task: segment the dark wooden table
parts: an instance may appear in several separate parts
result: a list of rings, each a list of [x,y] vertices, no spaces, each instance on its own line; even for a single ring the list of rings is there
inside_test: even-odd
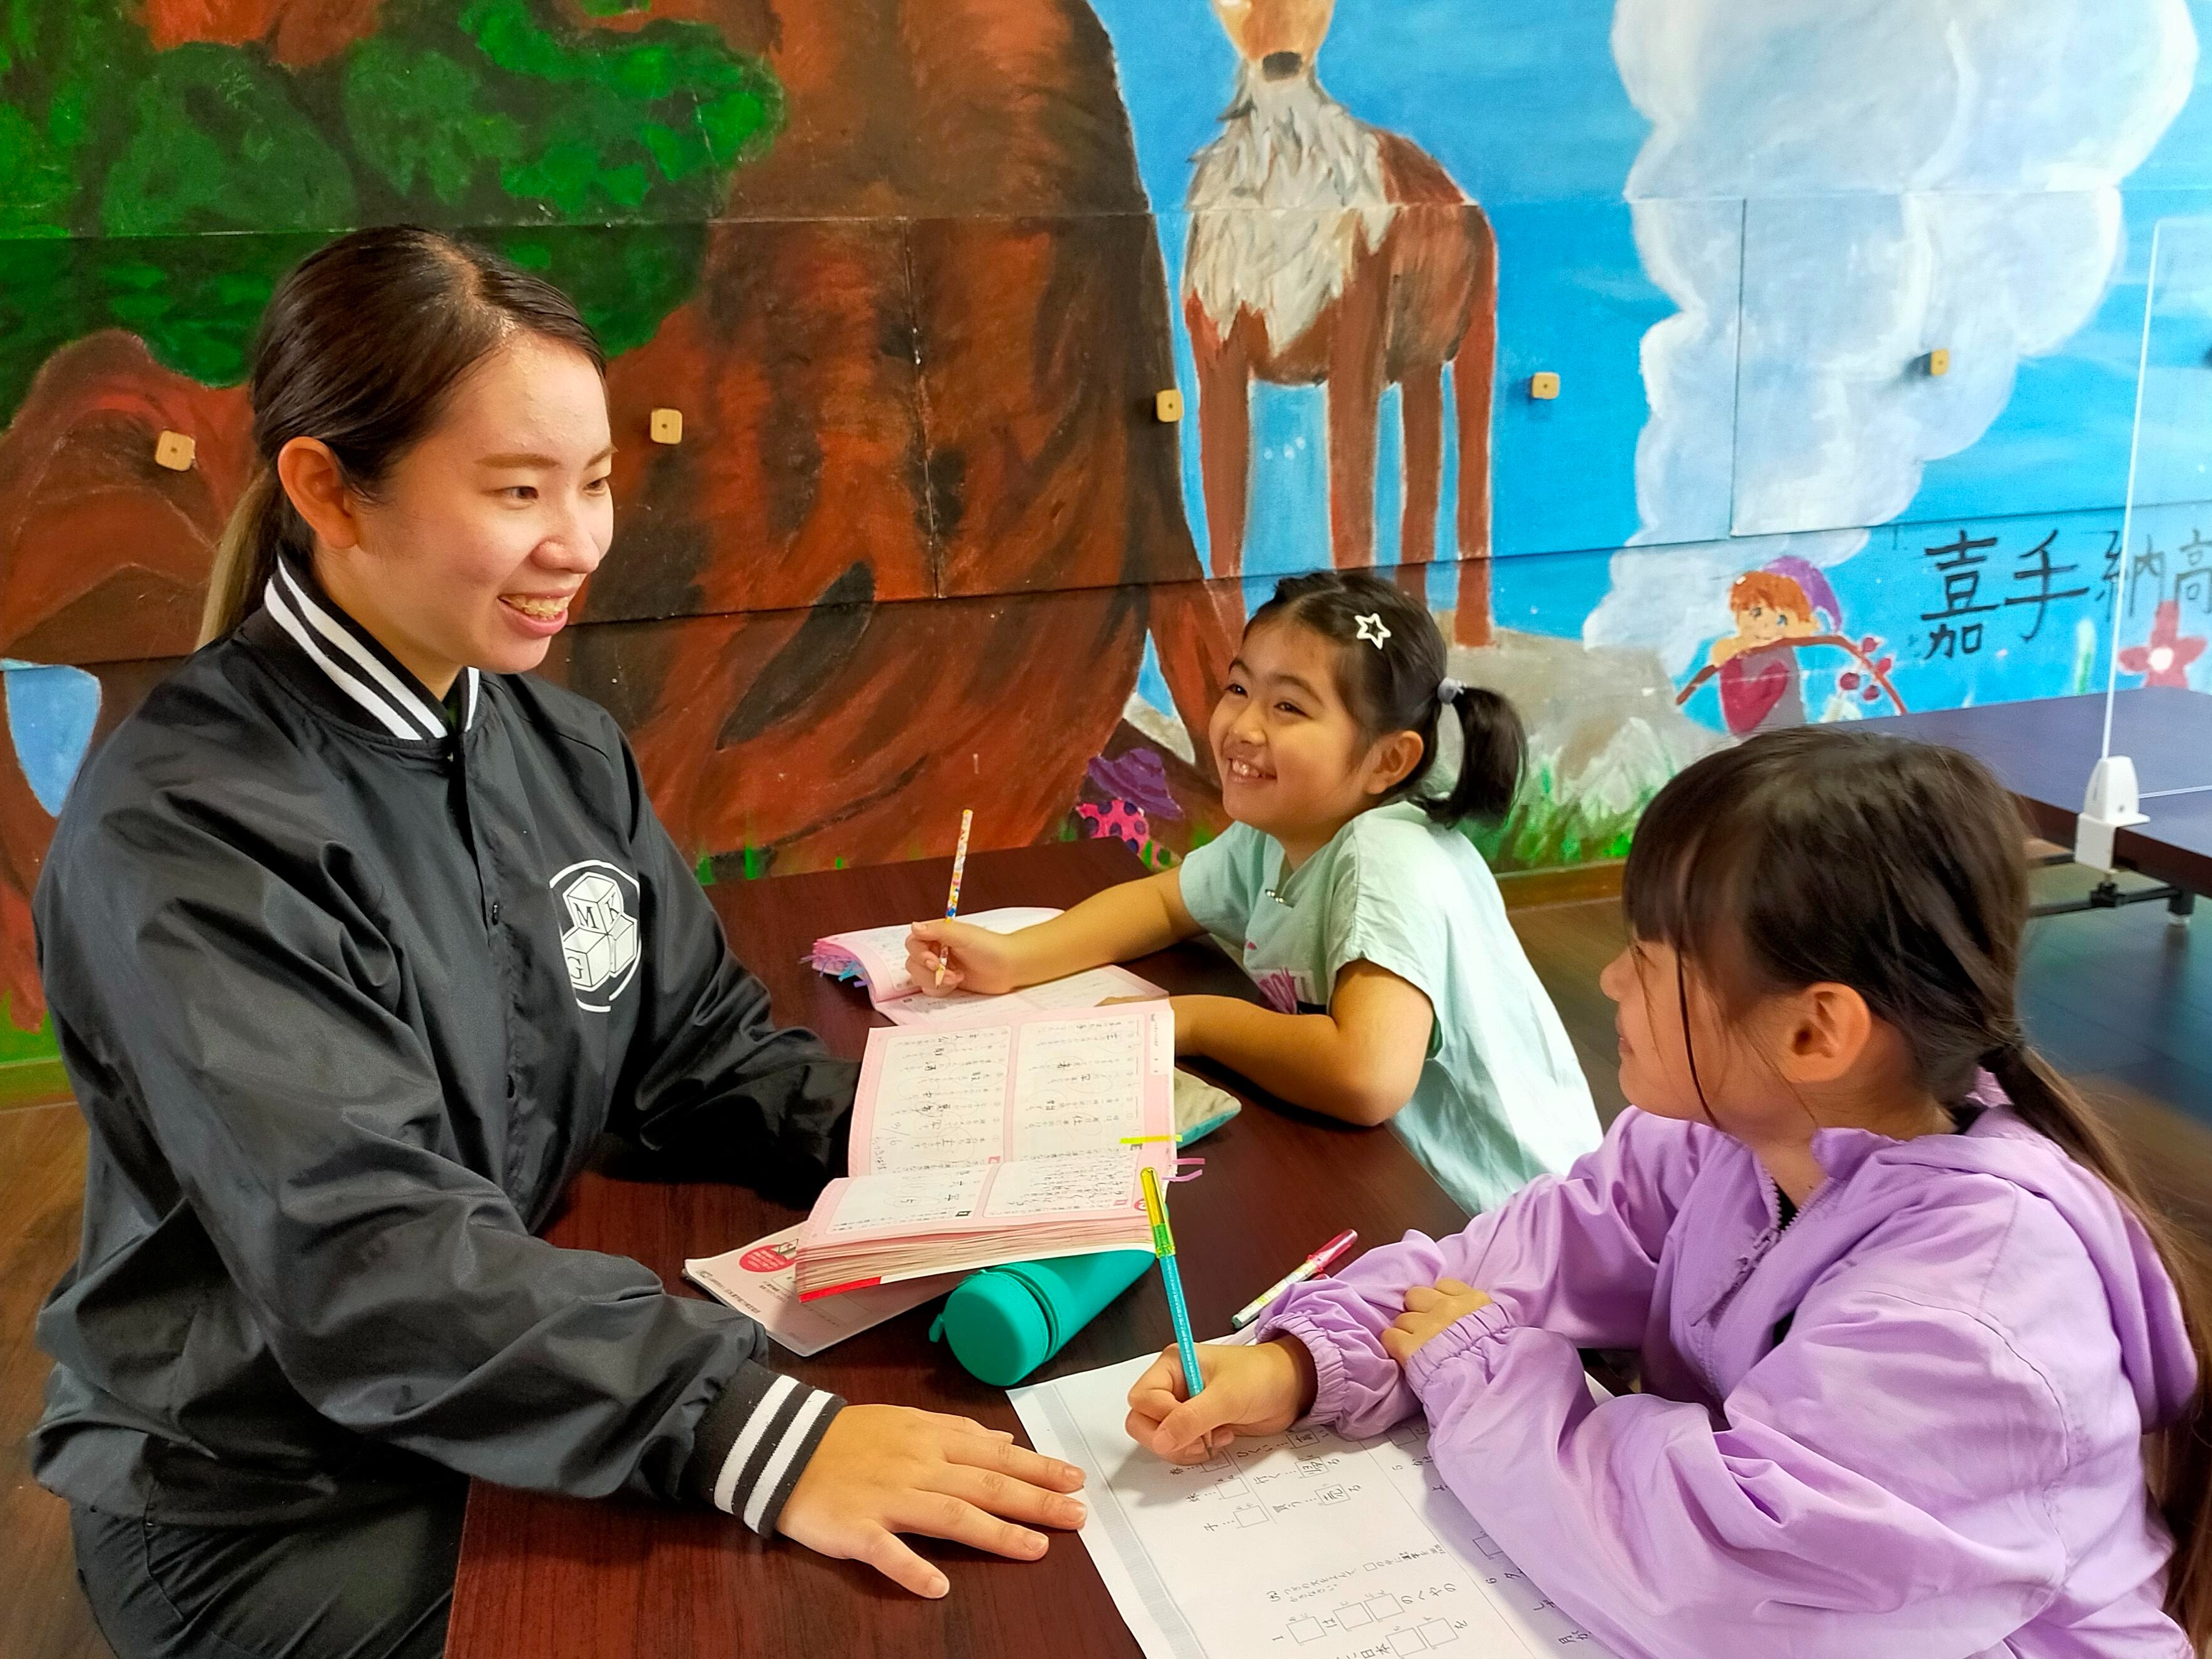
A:
[[[2176,688],[2146,687],[2119,692],[2114,700],[2112,751],[2133,759],[2148,823],[2118,832],[2113,854],[2121,866],[2192,894],[2212,894],[2212,696]],[[1958,748],[1984,761],[2021,803],[2039,835],[2069,848],[2093,768],[2102,751],[2105,697],[2089,695],[1893,716],[1866,722],[1867,726]],[[2153,792],[2178,789],[2200,792],[2155,797]]]
[[[621,1499],[587,1503],[478,1485],[471,1496],[447,1646],[450,1659],[690,1659],[690,1656],[1134,1656],[1138,1651],[1079,1541],[1062,1535],[1042,1561],[1018,1564],[917,1540],[948,1571],[952,1592],[934,1603],[909,1596],[866,1569],[755,1538],[731,1516]],[[1417,1228],[1433,1234],[1463,1224],[1464,1217],[1389,1131],[1351,1129],[1285,1108],[1225,1076],[1248,1109],[1195,1149],[1207,1159],[1203,1177],[1176,1191],[1175,1225],[1192,1317],[1201,1335],[1224,1331],[1237,1308],[1339,1229],[1355,1226],[1368,1246]],[[812,973],[800,960],[815,936],[926,915],[942,908],[949,864],[933,860],[720,885],[709,890],[739,955],[771,988],[780,1018],[811,1025],[835,1050],[858,1056],[874,1018],[860,993]],[[577,1182],[548,1236],[561,1244],[627,1255],[647,1265],[674,1293],[696,1294],[681,1276],[682,1260],[742,1245],[797,1218],[740,1187],[672,1181],[629,1155],[605,1158]],[[1005,1393],[975,1382],[926,1336],[934,1303],[805,1361],[775,1351],[773,1364],[855,1401],[900,1403],[963,1414],[1020,1433]],[[1016,903],[1065,905],[1144,871],[1119,842],[1093,841],[970,857],[963,904],[970,912]],[[1160,1348],[1171,1336],[1158,1275],[1148,1275],[1076,1338],[1039,1378],[1089,1369]],[[1136,965],[1171,991],[1251,995],[1243,974],[1217,951],[1188,945]]]

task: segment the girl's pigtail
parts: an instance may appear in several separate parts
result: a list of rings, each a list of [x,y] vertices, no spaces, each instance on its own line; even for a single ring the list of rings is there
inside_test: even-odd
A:
[[[1452,693],[1448,704],[1457,714],[1462,738],[1462,752],[1457,780],[1447,797],[1422,799],[1420,805],[1433,822],[1445,825],[1472,820],[1488,826],[1504,820],[1517,793],[1525,757],[1526,734],[1521,718],[1512,704],[1500,694],[1486,688],[1463,686],[1448,680],[1443,688]]]

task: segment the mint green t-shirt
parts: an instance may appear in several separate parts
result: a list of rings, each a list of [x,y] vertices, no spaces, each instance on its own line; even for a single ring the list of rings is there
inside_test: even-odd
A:
[[[1391,1123],[1447,1193],[1472,1212],[1491,1209],[1536,1176],[1563,1172],[1602,1138],[1591,1097],[1565,1030],[1510,926],[1497,882],[1480,855],[1460,833],[1435,825],[1416,805],[1399,803],[1364,811],[1285,879],[1280,843],[1240,823],[1179,865],[1181,898],[1194,918],[1243,964],[1268,1002],[1282,1012],[1326,1012],[1340,969],[1363,959],[1402,978],[1425,994],[1435,1014],[1430,1048],[1415,1091]]]

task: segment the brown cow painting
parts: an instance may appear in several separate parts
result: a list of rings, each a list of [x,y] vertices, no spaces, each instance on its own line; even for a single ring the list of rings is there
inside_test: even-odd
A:
[[[1455,547],[1462,561],[1486,561],[1490,552],[1490,433],[1498,306],[1498,246],[1488,220],[1437,161],[1405,137],[1362,123],[1321,88],[1315,61],[1331,21],[1334,0],[1215,0],[1215,10],[1237,54],[1236,90],[1218,137],[1197,155],[1187,199],[1191,216],[1182,303],[1198,376],[1202,473],[1213,573],[1233,575],[1241,567],[1249,502],[1251,382],[1327,386],[1330,555],[1339,568],[1373,564],[1378,404],[1388,385],[1401,387],[1405,474],[1399,576],[1421,594],[1434,541],[1442,476],[1444,366],[1451,365],[1460,458]],[[1486,645],[1491,629],[1486,562],[1463,569],[1455,627],[1461,644]]]

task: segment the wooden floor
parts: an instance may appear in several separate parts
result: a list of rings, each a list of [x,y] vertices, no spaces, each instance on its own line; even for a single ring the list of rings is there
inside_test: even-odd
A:
[[[6,1592],[0,1595],[0,1654],[13,1659],[106,1659],[109,1650],[99,1635],[74,1578],[66,1507],[32,1483],[24,1437],[36,1420],[49,1362],[32,1344],[31,1328],[39,1304],[76,1255],[84,1162],[84,1131],[75,1105],[64,1103],[16,1105],[0,1112],[0,1532],[9,1559]]]
[[[2212,1243],[2212,916],[2191,929],[2169,928],[2158,905],[2049,919],[2033,924],[2024,984],[2025,1016],[2033,1037],[2060,1067],[2085,1085],[2138,1158],[2160,1197]],[[30,1482],[23,1437],[35,1419],[47,1364],[30,1342],[35,1309],[74,1255],[82,1175],[83,1131],[73,1105],[17,1103],[0,1109],[0,1538],[7,1540],[6,1592],[0,1595],[0,1653],[10,1659],[102,1659],[106,1654],[72,1579],[65,1507]],[[1620,1109],[1611,1006],[1596,988],[1598,971],[1622,945],[1617,904],[1603,901],[1516,911],[1514,921],[1573,1038],[1607,1121]],[[2068,872],[2043,878],[2054,896],[2067,888]]]

